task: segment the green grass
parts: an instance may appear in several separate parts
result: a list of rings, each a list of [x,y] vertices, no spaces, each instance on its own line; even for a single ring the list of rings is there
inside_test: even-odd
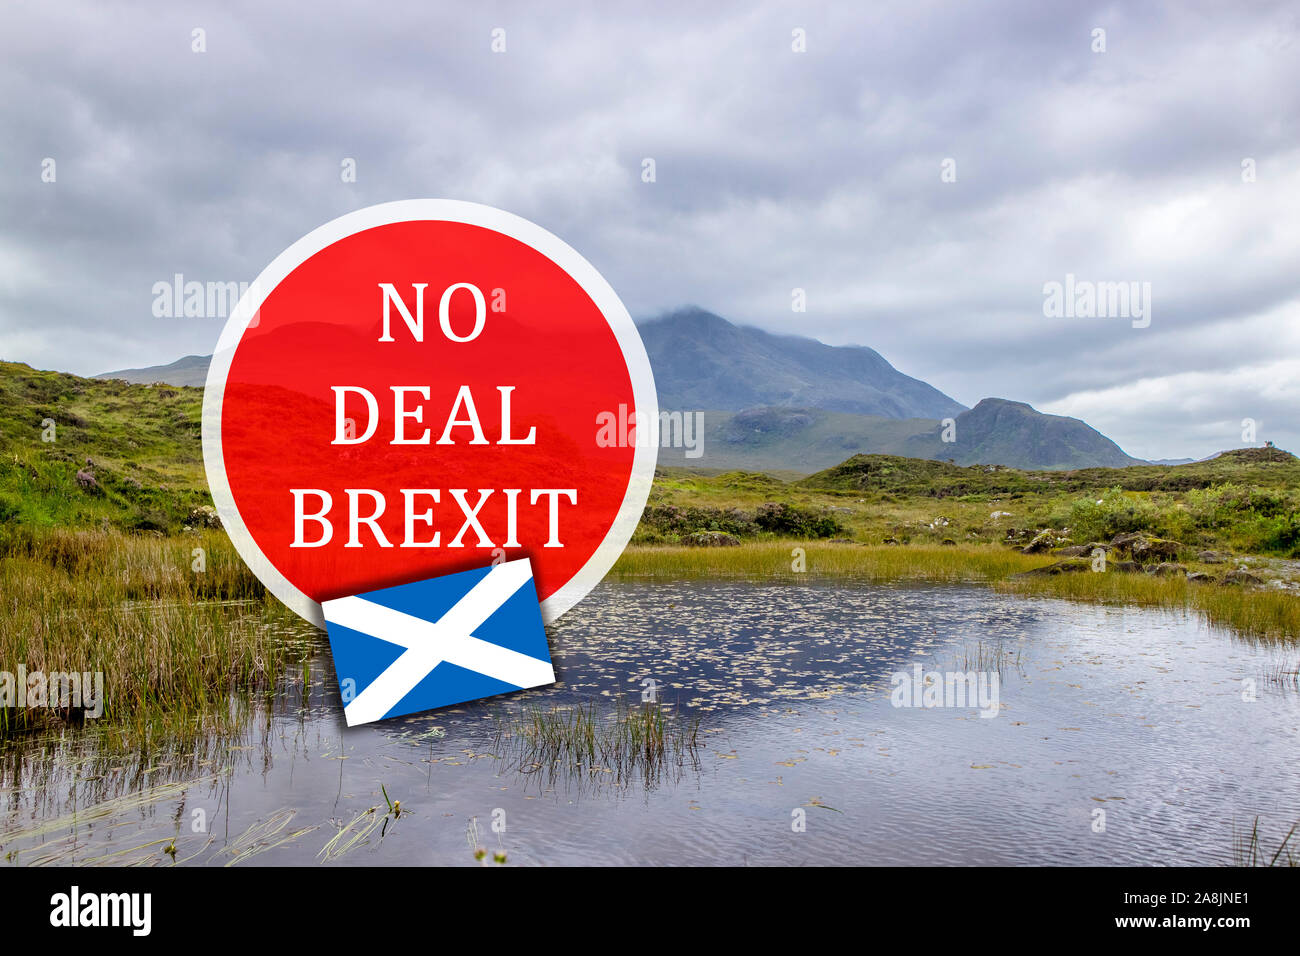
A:
[[[114,527],[125,530],[179,531],[191,509],[211,503],[204,477],[201,449],[202,389],[128,385],[119,381],[97,381],[60,373],[35,370],[16,363],[0,362],[0,526],[15,523],[33,527]],[[85,486],[77,481],[78,471],[94,477],[94,485]]]
[[[1103,574],[1085,573],[1018,579],[999,583],[999,588],[1012,593],[1052,596],[1070,600],[1104,604],[1150,606],[1196,613],[1209,624],[1227,628],[1246,638],[1273,643],[1293,642],[1300,638],[1300,596],[1288,591],[1221,586],[1211,583],[1191,582],[1179,576],[1112,573]]]
[[[996,465],[960,466],[945,462],[884,455],[855,455],[838,465],[798,481],[802,487],[844,492],[877,491],[944,498],[983,494],[992,495],[1036,494],[1059,490],[1071,492],[1118,487],[1127,491],[1180,492],[1249,477],[1252,483],[1266,487],[1295,488],[1300,485],[1300,460],[1280,449],[1252,447],[1232,450],[1206,461],[1174,466],[1142,465],[1119,468],[1088,468],[1069,470],[1027,471]]]

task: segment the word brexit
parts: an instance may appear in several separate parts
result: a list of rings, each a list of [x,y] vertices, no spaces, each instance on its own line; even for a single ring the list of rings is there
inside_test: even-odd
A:
[[[478,548],[517,548],[522,546],[517,537],[519,500],[524,488],[476,488],[477,502],[471,505],[468,499],[469,488],[446,489],[463,521],[455,535],[444,546],[442,530],[430,532],[435,522],[433,507],[421,508],[425,497],[434,504],[443,504],[442,488],[402,488],[404,534],[399,546],[389,540],[378,522],[387,510],[387,499],[383,492],[374,489],[348,488],[343,490],[347,498],[346,518],[348,535],[344,548],[362,548],[361,527],[365,526],[372,540],[381,548],[464,548],[466,534],[473,530]],[[321,548],[334,538],[334,526],[330,515],[334,506],[334,497],[324,489],[290,488],[294,503],[294,538],[290,546],[296,548]],[[529,490],[528,506],[537,506],[544,498],[549,509],[548,537],[543,548],[563,548],[559,535],[559,506],[562,498],[570,505],[577,505],[577,489],[534,488]],[[504,534],[499,541],[491,536],[479,518],[486,506],[499,492],[504,505]],[[307,526],[310,521],[318,529],[314,540],[309,540]],[[315,510],[308,510],[308,497],[314,499]]]

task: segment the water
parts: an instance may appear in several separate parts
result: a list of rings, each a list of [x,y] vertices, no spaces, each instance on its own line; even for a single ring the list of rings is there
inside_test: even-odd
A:
[[[1256,646],[1183,614],[1007,596],[979,588],[883,588],[811,581],[806,585],[699,582],[603,585],[552,631],[559,686],[377,725],[345,729],[329,676],[318,669],[308,689],[289,681],[269,704],[233,704],[232,731],[211,731],[125,754],[99,729],[25,740],[0,753],[0,856],[11,862],[169,863],[168,843],[185,863],[476,864],[471,846],[505,853],[508,863],[993,864],[1231,864],[1235,839],[1248,833],[1256,816],[1269,852],[1300,817],[1300,771],[1293,756],[1300,724],[1300,692],[1266,676],[1278,662],[1294,665],[1296,649]],[[702,720],[699,751],[652,780],[619,781],[615,774],[520,773],[493,748],[496,717],[503,709],[595,701],[613,711],[617,699],[640,703],[645,678],[654,679],[660,699]],[[975,707],[903,708],[891,705],[891,675],[899,671],[988,669],[999,658],[997,717],[981,718]],[[330,838],[373,807],[347,835],[376,824],[344,852]],[[389,819],[382,786],[404,811]]]

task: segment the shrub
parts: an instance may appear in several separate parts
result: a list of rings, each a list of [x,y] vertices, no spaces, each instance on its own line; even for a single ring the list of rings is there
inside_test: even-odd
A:
[[[1148,500],[1129,494],[1117,487],[1109,490],[1099,499],[1087,499],[1074,502],[1064,520],[1070,529],[1070,536],[1076,540],[1108,540],[1118,534],[1142,531],[1157,533],[1163,523],[1160,509]]]
[[[768,502],[760,506],[755,514],[738,508],[726,509],[707,507],[681,507],[669,505],[653,505],[646,508],[636,534],[637,540],[649,542],[675,540],[699,532],[719,532],[743,538],[766,534],[799,538],[826,538],[847,533],[846,527],[830,513],[784,503]]]
[[[1237,524],[1241,519],[1256,516],[1269,518],[1285,516],[1292,508],[1286,494],[1275,490],[1258,488],[1231,483],[1225,483],[1190,491],[1186,495],[1187,509],[1195,526],[1210,529],[1226,528]]]
[[[652,541],[674,538],[700,531],[717,531],[739,536],[753,536],[758,530],[752,517],[739,509],[726,509],[703,507],[681,507],[669,505],[652,505],[647,507],[643,513],[637,533],[638,539]]]
[[[774,535],[807,538],[825,538],[848,532],[841,522],[831,514],[824,512],[785,503],[767,502],[760,506],[754,520],[759,528]]]
[[[1280,554],[1292,557],[1300,556],[1300,514],[1294,511],[1288,514],[1271,517],[1260,516],[1256,520],[1253,542],[1256,549],[1268,553]]]

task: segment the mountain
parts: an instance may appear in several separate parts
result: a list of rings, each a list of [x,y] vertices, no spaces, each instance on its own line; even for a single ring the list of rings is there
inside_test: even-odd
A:
[[[204,387],[211,356],[190,355],[167,365],[123,370],[102,373],[93,377],[97,379],[120,379],[133,384],[145,384],[154,383],[178,386]]]
[[[660,409],[702,419],[702,450],[694,431],[684,446],[661,448],[662,465],[809,473],[835,465],[853,454],[885,455],[1044,470],[1089,467],[1123,467],[1141,463],[1081,420],[1040,413],[1025,403],[989,398],[969,409],[928,384],[899,372],[875,350],[860,346],[831,346],[807,337],[779,335],[736,324],[693,306],[642,322],[637,326],[654,370]],[[103,373],[95,378],[199,386],[205,383],[209,357],[188,356],[168,365]]]
[[[1126,454],[1114,442],[1078,419],[1041,413],[1025,403],[987,397],[972,409],[957,416],[950,434],[952,441],[943,442],[945,428],[938,426],[925,439],[915,442],[906,451],[910,457],[950,460],[959,465],[1002,464],[1028,470],[1049,470],[1097,467],[1122,467],[1147,463]]]
[[[756,407],[806,407],[893,419],[919,418],[939,419],[963,412],[965,407],[928,384],[901,373],[874,350],[860,346],[831,346],[810,338],[769,333],[756,328],[739,326],[699,308],[686,308],[638,325],[653,369],[661,408],[739,410]]]

